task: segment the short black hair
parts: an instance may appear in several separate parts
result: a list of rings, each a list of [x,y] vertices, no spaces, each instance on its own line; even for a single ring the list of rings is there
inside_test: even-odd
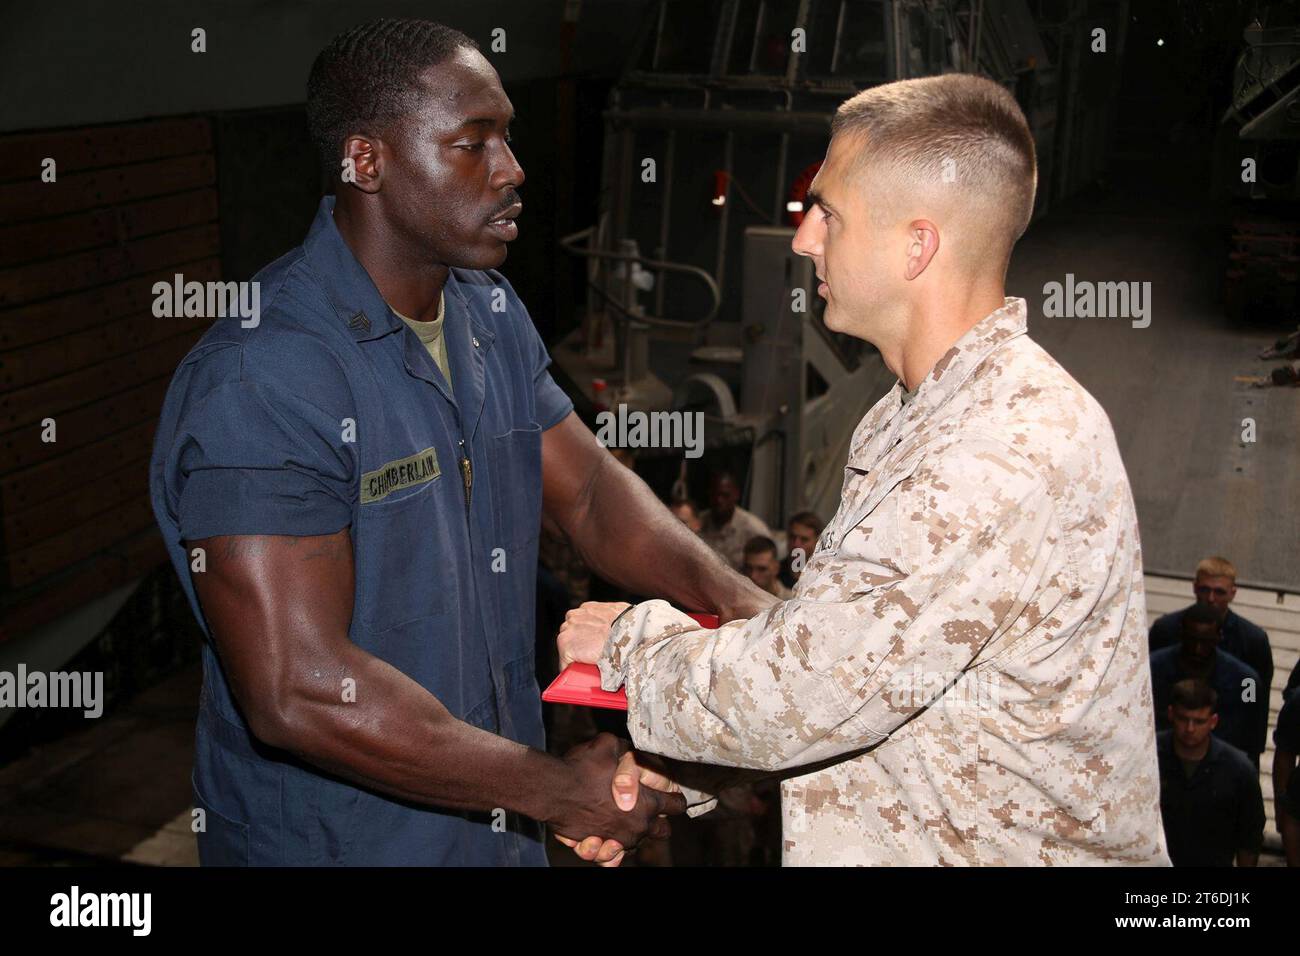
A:
[[[764,536],[756,536],[749,539],[744,546],[743,551],[743,555],[748,556],[766,553],[771,553],[775,558],[777,555],[777,547],[775,543],[771,538]]]
[[[1174,683],[1171,692],[1171,704],[1175,707],[1186,710],[1199,710],[1207,707],[1213,712],[1217,712],[1217,693],[1206,681],[1188,678]]]
[[[1187,607],[1181,622],[1185,630],[1188,625],[1213,625],[1217,630],[1220,625],[1220,621],[1212,607],[1198,603]]]
[[[381,136],[391,122],[416,108],[417,75],[428,67],[439,64],[460,48],[480,49],[475,41],[459,31],[429,20],[383,18],[361,24],[335,37],[316,57],[308,79],[306,108],[310,130],[324,166],[330,170],[338,164],[341,144],[349,135],[360,132]]]

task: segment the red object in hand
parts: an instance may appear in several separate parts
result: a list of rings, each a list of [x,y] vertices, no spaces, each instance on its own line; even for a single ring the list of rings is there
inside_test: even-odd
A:
[[[542,700],[549,703],[563,703],[626,711],[628,706],[625,689],[609,692],[602,689],[598,667],[592,664],[572,663],[560,674],[542,694]],[[705,613],[689,613],[689,616],[708,629],[715,629],[721,625],[718,615]]]

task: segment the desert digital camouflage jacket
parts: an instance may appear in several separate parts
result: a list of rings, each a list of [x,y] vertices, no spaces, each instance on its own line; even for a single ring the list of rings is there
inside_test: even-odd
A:
[[[662,600],[638,604],[616,621],[599,665],[606,690],[627,683],[630,734],[638,748],[671,757],[735,767],[795,771],[782,785],[785,864],[1037,865],[1041,864],[1168,864],[1160,816],[1140,544],[1131,492],[1108,418],[1095,400],[1026,334],[1025,300],[1009,298],[938,361],[911,402],[901,406],[899,384],[864,417],[853,437],[839,509],[821,537],[791,598],[755,617],[708,632]]]

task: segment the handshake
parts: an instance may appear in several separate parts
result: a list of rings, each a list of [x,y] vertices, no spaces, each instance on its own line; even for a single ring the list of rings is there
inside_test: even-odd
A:
[[[651,756],[633,752],[627,742],[603,732],[592,740],[568,750],[563,759],[575,772],[579,783],[572,795],[570,805],[552,817],[550,822],[558,840],[573,849],[580,858],[608,867],[619,865],[627,852],[637,847],[645,839],[665,839],[671,834],[667,816],[684,813],[688,805],[678,785],[666,776]]]
[[[618,866],[629,849],[634,849],[643,838],[664,839],[671,833],[667,817],[685,812],[687,805],[678,784],[664,774],[664,764],[652,756],[633,752],[628,744],[609,734],[600,734],[594,740],[571,749],[563,759],[577,770],[580,781],[606,782],[614,803],[612,815],[602,793],[593,794],[597,808],[584,807],[583,818],[553,824],[557,838],[582,858],[607,867]],[[595,663],[603,649],[613,620],[630,605],[623,603],[588,602],[568,613],[557,638],[561,670],[573,662]]]

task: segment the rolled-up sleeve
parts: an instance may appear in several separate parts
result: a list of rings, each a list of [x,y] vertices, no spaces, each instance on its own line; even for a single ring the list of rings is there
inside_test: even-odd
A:
[[[349,442],[349,416],[320,409],[305,397],[266,383],[238,381],[221,384],[187,407],[161,464],[168,497],[182,541],[231,534],[319,535],[337,532],[351,523],[351,503],[357,484],[355,444]]]
[[[852,530],[839,545],[839,554],[809,564],[797,598],[774,605],[758,617],[706,631],[662,600],[638,604],[615,624],[599,664],[605,689],[627,685],[629,729],[638,748],[679,759],[775,771],[840,756],[875,745],[948,688],[986,646],[1017,618],[1045,576],[1061,565],[1060,530],[1052,496],[1037,471],[1021,455],[993,440],[973,439],[923,461],[872,510],[870,536]],[[873,540],[891,553],[872,555]]]

